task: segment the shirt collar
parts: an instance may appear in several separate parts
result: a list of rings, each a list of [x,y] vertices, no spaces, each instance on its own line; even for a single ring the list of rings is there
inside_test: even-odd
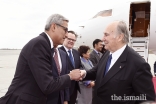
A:
[[[65,49],[67,53],[69,50],[72,52],[72,49],[69,49],[64,46],[63,46]]]
[[[51,48],[51,50],[54,46],[53,47],[53,42],[49,35],[45,32],[44,32],[47,36],[50,42]]]
[[[83,62],[87,62],[87,60],[85,59],[86,58],[80,57]]]
[[[118,59],[125,49],[126,47],[126,45],[124,45],[124,46],[113,53],[109,53],[112,54],[112,60],[114,60]]]
[[[98,51],[94,49],[94,50],[98,55],[99,52]]]

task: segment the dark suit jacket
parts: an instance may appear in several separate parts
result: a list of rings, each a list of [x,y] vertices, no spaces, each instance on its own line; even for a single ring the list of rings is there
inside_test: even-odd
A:
[[[72,51],[74,59],[75,64],[75,68],[74,67],[71,62],[68,56],[68,60],[69,64],[68,66],[69,68],[69,72],[73,70],[73,69],[78,69],[81,68],[81,63],[80,56],[77,50],[73,49],[72,50]],[[79,85],[77,81],[72,81],[71,84],[71,86],[69,90],[70,90],[70,96],[72,94],[74,90],[78,90],[80,93],[80,89]],[[67,56],[68,55],[66,51],[64,47],[63,46],[59,48],[61,49],[65,52],[66,52]]]
[[[87,72],[85,80],[87,79],[91,80],[95,80],[96,79],[94,92],[93,97],[93,104],[138,104],[143,100],[138,101],[130,100],[113,100],[112,97],[114,95],[118,97],[120,96],[123,98],[129,96],[140,96],[140,94],[144,94],[145,95],[147,100],[155,100],[154,88],[153,86],[152,79],[152,75],[150,71],[150,67],[148,63],[146,63],[144,59],[137,53],[134,50],[127,46],[123,53],[121,55],[116,62],[111,68],[105,76],[104,75],[105,68],[107,59],[108,59],[109,53],[108,51],[103,57],[102,57],[97,66],[95,66],[92,70],[88,71]]]
[[[66,88],[66,89],[58,91],[56,91],[48,95],[47,104],[63,104],[64,101],[69,101],[70,97],[69,90],[69,88]],[[60,49],[58,49],[59,51],[60,56],[62,64],[62,69],[60,75],[61,76],[68,73],[68,66],[67,61],[68,63],[68,57],[66,53]],[[53,76],[57,78],[58,77],[59,77],[57,69],[56,71],[57,68],[55,62],[54,65],[55,68],[54,69],[56,70],[52,71],[56,73],[53,73]]]
[[[53,73],[56,73],[53,68],[55,68],[52,63],[53,63],[53,59],[52,55],[50,42],[48,38],[44,32],[37,37],[29,41],[23,48],[20,53],[17,65],[15,74],[11,84],[5,96],[0,99],[0,104],[46,104],[47,96],[52,93],[59,90],[64,89],[69,87],[71,82],[70,79],[71,78],[67,75],[63,75],[59,77],[55,77],[54,78]]]
[[[100,52],[99,51],[100,57],[95,51],[94,49],[90,54],[90,58],[89,58],[93,65],[94,66],[96,66],[103,54]]]

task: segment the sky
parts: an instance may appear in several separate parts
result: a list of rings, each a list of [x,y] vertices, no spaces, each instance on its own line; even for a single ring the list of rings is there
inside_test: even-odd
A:
[[[90,19],[96,14],[100,11],[112,8],[117,3],[121,5],[122,1],[126,1],[124,0],[96,0],[0,0],[0,49],[3,48],[21,49],[29,40],[37,36],[42,32],[44,31],[44,27],[47,19],[51,14],[57,13],[61,14],[69,19],[69,29],[70,29],[78,24]]]

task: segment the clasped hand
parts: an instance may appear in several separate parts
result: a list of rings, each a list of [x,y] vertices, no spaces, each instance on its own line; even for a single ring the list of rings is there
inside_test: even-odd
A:
[[[71,80],[73,80],[78,81],[83,79],[86,74],[86,71],[85,70],[75,69],[71,71],[70,71],[69,75]]]

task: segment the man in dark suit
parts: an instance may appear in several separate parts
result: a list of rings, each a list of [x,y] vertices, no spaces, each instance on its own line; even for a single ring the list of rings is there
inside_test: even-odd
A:
[[[103,43],[102,40],[98,39],[95,39],[93,42],[93,46],[94,48],[92,52],[90,54],[90,58],[89,58],[93,64],[94,67],[99,61],[103,54],[102,55],[101,51],[103,47]]]
[[[69,99],[70,95],[69,92],[69,88],[67,88],[62,90],[56,91],[48,95],[47,100],[47,104],[65,104],[69,101],[70,97]],[[68,62],[68,57],[65,52],[60,49],[57,49],[56,47],[56,49],[58,56],[59,66],[58,66],[60,70],[55,70],[52,72],[56,71],[55,72],[53,75],[53,77],[57,77],[56,78],[63,75],[68,74],[68,67],[67,60]],[[57,65],[54,64],[55,68],[56,69],[57,69]],[[55,53],[54,56],[55,58]],[[57,72],[59,71],[59,73]]]
[[[59,93],[60,95],[60,90],[68,89],[71,83],[71,80],[76,80],[80,78],[80,70],[74,70],[69,73],[71,74],[67,74],[60,76],[58,75],[60,74],[57,68],[58,61],[57,63],[56,59],[58,59],[53,57],[55,49],[57,45],[62,44],[65,38],[68,28],[68,20],[64,17],[62,15],[56,14],[52,14],[48,19],[46,23],[45,30],[45,31],[35,38],[29,41],[23,48],[20,53],[14,77],[6,95],[0,99],[0,104],[46,104],[48,95],[54,93],[55,93],[55,97],[50,99],[52,99],[57,104],[63,104],[57,100],[61,99]],[[56,51],[55,54],[56,56]]]
[[[154,87],[152,81],[152,75],[150,71],[150,67],[141,56],[128,46],[127,45],[127,44],[129,40],[129,33],[126,24],[122,21],[116,21],[112,23],[105,29],[104,34],[103,40],[105,44],[105,48],[110,51],[107,51],[106,53],[95,67],[89,71],[86,72],[86,76],[84,80],[94,80],[96,79],[94,92],[93,97],[93,104],[139,104],[144,101],[149,100],[154,101],[155,99]],[[85,71],[83,70],[81,71],[82,75],[85,75]]]
[[[80,55],[79,54],[77,50],[73,49],[74,44],[76,40],[77,35],[76,35],[74,31],[68,31],[68,35],[64,42],[62,47],[59,48],[61,49],[65,52],[67,52],[65,53],[69,56],[68,58],[69,66],[68,64],[69,70],[70,71],[74,70],[72,69],[77,69],[81,67]],[[81,92],[80,91],[79,83],[76,81],[72,81],[71,84],[69,91],[70,91],[70,102],[69,100],[68,104],[75,104],[76,102],[77,95],[77,91]]]

